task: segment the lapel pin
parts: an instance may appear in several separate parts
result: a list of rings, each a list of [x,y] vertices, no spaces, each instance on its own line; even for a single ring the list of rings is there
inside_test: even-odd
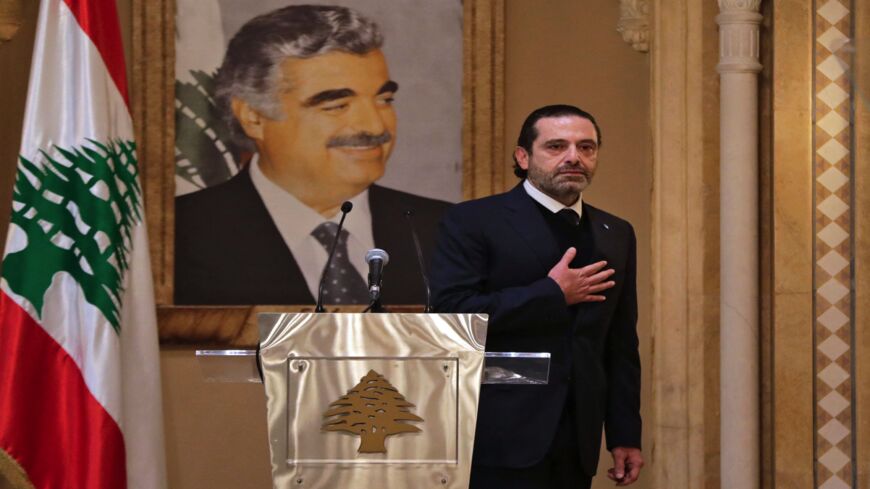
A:
[[[602,224],[604,228],[609,230],[610,229],[608,224],[604,223]]]

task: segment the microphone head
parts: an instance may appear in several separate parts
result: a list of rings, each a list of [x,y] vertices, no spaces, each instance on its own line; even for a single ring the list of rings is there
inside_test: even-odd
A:
[[[353,206],[352,202],[346,201],[342,203],[341,208],[341,212],[347,214],[345,213],[349,213],[352,210]]]
[[[382,261],[383,265],[387,265],[389,262],[389,256],[387,252],[381,249],[373,248],[368,251],[365,256],[365,260],[368,265],[374,260],[378,259]]]
[[[414,217],[414,210],[410,209],[406,209],[408,210],[405,210],[404,215],[407,218],[411,218],[413,215]]]

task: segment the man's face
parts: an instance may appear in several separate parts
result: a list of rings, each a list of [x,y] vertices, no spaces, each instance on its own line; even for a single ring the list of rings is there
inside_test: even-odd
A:
[[[259,149],[263,171],[274,181],[313,207],[311,199],[323,198],[341,201],[359,193],[383,175],[386,162],[394,146],[397,119],[392,103],[398,85],[390,80],[385,59],[380,49],[361,55],[333,52],[306,59],[289,58],[280,65],[285,79],[278,88],[278,98],[284,117],[278,120],[260,116],[256,124],[245,124],[245,113],[237,113],[246,131],[255,141]]]
[[[533,143],[531,155],[520,146],[514,151],[519,167],[528,170],[528,180],[538,189],[566,205],[572,205],[591,182],[597,168],[598,149],[596,132],[594,126],[590,120],[576,116],[570,115],[557,117],[543,118],[537,121],[535,125],[538,135]]]

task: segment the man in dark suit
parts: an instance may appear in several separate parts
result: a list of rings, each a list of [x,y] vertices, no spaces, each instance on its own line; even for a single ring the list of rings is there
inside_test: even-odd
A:
[[[548,385],[484,385],[481,390],[472,467],[471,488],[588,488],[597,468],[603,425],[606,429],[607,443],[615,462],[607,475],[619,485],[632,484],[641,469],[640,366],[636,328],[635,237],[630,223],[582,202],[582,193],[596,172],[601,133],[592,115],[573,106],[557,105],[537,109],[525,120],[515,152],[515,172],[525,181],[507,193],[459,204],[448,211],[442,222],[431,274],[435,308],[437,312],[489,313],[487,351],[550,352],[552,356]]]
[[[372,185],[383,173],[395,141],[397,121],[392,102],[399,85],[391,79],[381,47],[383,40],[378,25],[353,10],[334,6],[296,5],[269,12],[247,22],[231,40],[215,81],[215,102],[237,145],[256,155],[245,168],[228,182],[176,199],[175,304],[309,304],[314,302],[331,243],[338,237],[335,258],[326,274],[324,294],[325,304],[367,304],[365,251],[376,246],[383,248],[392,256],[385,272],[383,304],[420,304],[426,300],[406,213],[412,210],[424,250],[433,242],[434,227],[446,203]],[[345,200],[355,206],[342,233],[338,233],[339,210]]]

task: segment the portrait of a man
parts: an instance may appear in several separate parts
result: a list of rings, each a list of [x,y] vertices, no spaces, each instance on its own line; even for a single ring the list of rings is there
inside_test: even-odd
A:
[[[351,8],[329,5],[293,5],[266,12],[248,21],[231,37],[223,60],[214,78],[214,105],[234,146],[243,157],[237,173],[226,181],[176,198],[175,304],[313,304],[330,247],[336,236],[343,201],[354,205],[338,238],[335,257],[326,274],[325,304],[367,304],[365,251],[378,246],[390,254],[382,299],[384,304],[420,304],[426,300],[411,231],[413,225],[419,232],[424,255],[429,256],[437,222],[447,202],[378,185],[396,144],[398,123],[394,100],[401,87],[392,77],[383,49],[384,37],[377,23]]]

